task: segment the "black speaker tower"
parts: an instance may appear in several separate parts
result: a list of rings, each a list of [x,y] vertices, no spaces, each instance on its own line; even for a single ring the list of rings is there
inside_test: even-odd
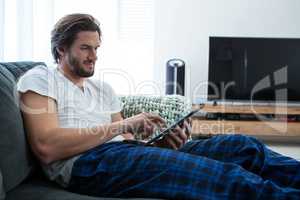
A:
[[[166,95],[175,94],[184,96],[185,92],[184,90],[185,86],[185,63],[183,60],[176,58],[175,58],[167,61],[166,68]]]

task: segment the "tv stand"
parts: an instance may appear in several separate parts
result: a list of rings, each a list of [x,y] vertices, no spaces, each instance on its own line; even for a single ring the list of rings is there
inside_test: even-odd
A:
[[[193,123],[192,132],[193,136],[211,136],[217,134],[241,134],[252,135],[264,139],[276,139],[300,143],[300,107],[298,106],[251,105],[217,104],[205,104],[201,112],[200,112],[193,117]],[[197,108],[198,104],[193,106]]]
[[[285,115],[267,114],[263,114],[255,115],[257,114],[252,114],[246,113],[248,114],[238,113],[225,113],[219,112],[211,113],[203,112],[203,113],[196,115],[197,119],[210,120],[233,120],[238,121],[236,120],[243,121],[263,121],[261,120],[268,121],[275,121],[280,122],[284,121],[291,122],[300,122],[300,115]]]
[[[272,106],[291,107],[300,107],[300,101],[288,102],[283,102],[265,101],[257,101],[239,100],[235,100],[237,101],[231,100],[221,100],[223,101],[217,100],[214,100],[206,102],[207,105],[211,105],[218,106],[222,105],[243,106],[270,106],[268,107]]]

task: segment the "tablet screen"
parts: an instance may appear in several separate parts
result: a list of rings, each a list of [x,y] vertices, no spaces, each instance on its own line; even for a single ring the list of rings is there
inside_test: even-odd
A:
[[[186,115],[182,117],[170,126],[169,127],[165,129],[160,133],[156,136],[147,142],[147,144],[151,144],[156,141],[168,134],[172,132],[172,128],[173,130],[177,125],[182,126],[183,123],[185,119],[186,119],[190,117],[199,111],[201,109],[198,109],[194,110],[190,112]]]

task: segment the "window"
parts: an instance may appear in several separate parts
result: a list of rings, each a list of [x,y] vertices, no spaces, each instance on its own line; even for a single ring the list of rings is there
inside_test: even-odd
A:
[[[53,61],[50,48],[50,33],[55,22],[64,15],[77,12],[86,13],[90,13],[100,21],[103,34],[103,42],[99,51],[98,60],[95,74],[93,78],[100,78],[111,84],[118,94],[147,94],[152,93],[156,87],[153,81],[153,60],[154,38],[154,0],[86,0],[84,1],[78,0],[0,0],[1,11],[0,18],[0,27],[5,31],[0,31],[0,59],[4,61],[32,60],[37,61],[44,61],[49,65],[53,65]]]
[[[156,93],[155,86],[153,79],[153,68],[154,34],[154,6],[153,0],[142,0],[144,1],[136,0],[118,0],[118,11],[116,21],[118,34],[111,37],[110,40],[106,40],[107,35],[104,35],[104,46],[105,50],[103,57],[104,68],[101,67],[98,74],[103,78],[109,80],[118,93],[125,94],[147,94]],[[113,48],[106,48],[109,44]]]

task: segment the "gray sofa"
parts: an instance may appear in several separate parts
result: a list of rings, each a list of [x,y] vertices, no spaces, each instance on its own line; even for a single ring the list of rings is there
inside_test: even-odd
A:
[[[34,66],[46,64],[39,62],[11,62],[9,63],[0,63],[0,159],[0,199],[11,200],[78,200],[95,200],[114,199],[112,198],[100,198],[81,195],[69,192],[46,179],[30,150],[26,142],[26,134],[24,130],[21,113],[20,114],[18,98],[16,90],[16,83],[19,77]],[[153,97],[131,96],[119,97],[123,103],[123,117],[129,117],[142,111],[149,112],[157,112],[170,123],[181,115],[185,114],[191,108],[191,104],[183,97],[177,96]]]
[[[0,63],[0,159],[0,199],[11,200],[78,200],[96,200],[113,199],[111,198],[100,198],[81,195],[69,192],[50,182],[44,177],[26,142],[26,138],[21,115],[18,105],[18,101],[17,94],[15,89],[16,81],[24,72],[33,67],[45,63],[29,62],[14,62],[9,63]]]

